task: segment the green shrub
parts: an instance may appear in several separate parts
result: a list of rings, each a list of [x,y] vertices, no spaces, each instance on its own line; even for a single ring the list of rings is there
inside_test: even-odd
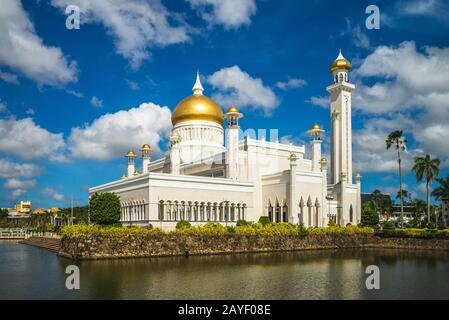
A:
[[[171,232],[176,234],[195,235],[217,236],[224,235],[228,233],[228,232],[227,228],[219,223],[213,222],[208,222],[208,223],[196,227],[184,228],[177,229]]]
[[[232,226],[227,226],[226,229],[227,229],[227,233],[230,234],[235,234],[235,232],[236,228]]]
[[[436,229],[436,226],[434,222],[430,222],[428,223],[427,223],[426,227],[429,229]]]
[[[191,226],[190,222],[185,220],[183,220],[179,221],[176,225],[176,229],[186,228],[190,228]]]
[[[100,194],[94,193],[90,200],[90,213],[91,221],[97,224],[104,225],[112,225],[118,223],[120,220],[120,214],[121,206],[119,198],[115,193],[102,193]]]
[[[383,225],[383,229],[386,230],[394,230],[396,228],[394,223],[391,221],[386,221]]]
[[[370,227],[360,227],[355,225],[351,225],[344,227],[337,225],[336,226],[330,227],[325,228],[315,227],[308,228],[308,233],[311,234],[338,234],[336,233],[343,234],[370,234],[374,233],[374,229]]]
[[[263,225],[267,225],[271,224],[271,222],[268,216],[262,216],[260,217],[258,222]]]
[[[252,224],[252,223],[245,220],[239,220],[236,222],[236,226],[247,226]]]
[[[67,226],[61,227],[61,236],[67,238],[94,237],[94,236],[114,238],[121,238],[137,236],[145,236],[157,234],[161,234],[164,232],[158,228],[143,228],[134,226],[130,227],[124,227],[92,225],[74,225],[72,226]]]

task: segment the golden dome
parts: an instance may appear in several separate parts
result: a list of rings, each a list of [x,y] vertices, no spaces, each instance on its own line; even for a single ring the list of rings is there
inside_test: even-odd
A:
[[[224,115],[220,106],[211,99],[203,95],[203,88],[200,81],[199,73],[197,71],[196,81],[192,90],[194,94],[182,100],[176,107],[172,113],[172,124],[175,125],[180,122],[192,120],[203,120],[215,122],[221,125],[224,125]]]
[[[321,125],[315,124],[310,128],[310,131],[320,131],[322,130],[320,126]]]
[[[131,150],[127,153],[126,157],[136,157],[135,153]]]
[[[235,106],[231,106],[227,111],[227,113],[239,113],[239,111],[237,107]]]
[[[352,69],[352,66],[350,62],[345,58],[343,56],[340,49],[340,52],[337,58],[332,64],[330,68],[330,70],[332,73],[337,70],[340,69],[344,69],[348,70],[348,71]]]
[[[220,106],[211,99],[206,96],[194,94],[194,95],[188,97],[181,101],[176,107],[172,114],[172,124],[175,125],[181,122],[191,120],[205,120],[215,122],[223,126],[224,120],[224,116]]]
[[[151,146],[148,144],[144,144],[141,149],[141,151],[144,151],[151,150]]]

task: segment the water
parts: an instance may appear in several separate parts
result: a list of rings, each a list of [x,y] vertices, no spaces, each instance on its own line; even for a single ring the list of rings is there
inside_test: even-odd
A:
[[[0,241],[0,299],[449,299],[449,252],[431,252],[395,250],[375,250],[311,251],[269,254],[252,254],[212,256],[92,261],[77,262],[81,276],[81,290],[70,291],[65,288],[65,267],[73,263],[69,260],[57,257],[54,253],[14,242]],[[365,284],[365,268],[369,265],[377,265],[380,269],[380,290],[367,290]]]

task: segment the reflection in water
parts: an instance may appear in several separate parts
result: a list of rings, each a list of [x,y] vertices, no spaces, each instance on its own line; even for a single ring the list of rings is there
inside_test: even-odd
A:
[[[390,250],[372,250],[308,251],[298,252],[210,256],[108,260],[84,261],[75,263],[80,267],[81,281],[81,290],[71,291],[65,289],[65,269],[72,261],[60,258],[50,252],[12,242],[0,242],[0,256],[2,260],[0,267],[0,299],[22,298],[29,299],[231,299],[423,299],[431,298],[449,299],[449,252],[425,252]],[[365,267],[372,264],[380,266],[381,278],[381,290],[366,290],[365,285]]]

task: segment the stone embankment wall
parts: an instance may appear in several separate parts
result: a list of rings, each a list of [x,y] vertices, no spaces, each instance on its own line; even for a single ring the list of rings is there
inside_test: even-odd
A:
[[[216,236],[165,234],[160,234],[143,237],[116,238],[98,237],[62,238],[59,255],[74,259],[91,259],[168,256],[224,254],[259,252],[270,252],[327,249],[344,248],[392,248],[424,250],[449,250],[449,239],[425,239],[403,238],[383,238],[369,234],[330,234],[308,235],[304,237],[294,236],[257,236],[235,235]]]

